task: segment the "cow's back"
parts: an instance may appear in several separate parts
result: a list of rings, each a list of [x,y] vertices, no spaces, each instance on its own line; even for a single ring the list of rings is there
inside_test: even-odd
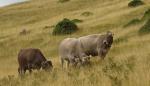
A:
[[[29,49],[21,49],[18,55],[18,61],[20,65],[28,65],[26,64],[31,63],[40,62],[46,60],[45,58],[39,49],[27,48]]]
[[[83,49],[84,50],[86,51],[95,49],[97,46],[97,42],[98,40],[101,35],[99,34],[93,34],[91,35],[83,36],[79,38],[77,39],[79,39]]]
[[[69,53],[70,54],[72,54],[70,53],[75,52],[76,45],[77,43],[77,39],[75,38],[67,38],[63,40],[60,44],[59,49],[59,53],[60,57],[67,57]]]

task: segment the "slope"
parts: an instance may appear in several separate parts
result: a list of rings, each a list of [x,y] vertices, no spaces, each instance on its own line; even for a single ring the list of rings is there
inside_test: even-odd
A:
[[[150,78],[148,77],[150,73],[149,55],[150,47],[149,43],[150,39],[149,40],[150,35],[139,36],[138,31],[145,22],[139,24],[124,28],[123,26],[133,19],[136,18],[141,18],[146,10],[150,7],[150,2],[147,0],[142,0],[147,4],[134,8],[129,8],[128,6],[129,0],[82,0],[72,0],[68,2],[64,3],[60,3],[56,0],[34,0],[22,3],[8,6],[0,9],[0,64],[0,76],[2,84],[1,85],[29,85],[33,86],[36,85],[49,85],[50,83],[55,86],[63,86],[74,85],[72,86],[80,85],[109,86],[113,85],[118,86],[124,85],[122,86],[149,86],[150,84],[149,82]],[[90,34],[99,33],[103,33],[108,30],[112,31],[115,35],[114,34],[115,41],[109,53],[104,61],[97,61],[97,58],[93,58],[92,61],[93,66],[89,68],[75,69],[62,71],[61,68],[58,56],[58,46],[61,41],[65,38],[70,37],[78,37]],[[31,75],[27,75],[23,81],[17,75],[17,70],[18,66],[17,59],[17,55],[18,51],[22,48],[29,48],[27,47],[39,48],[44,54],[48,59],[51,59],[54,65],[54,69],[51,74],[47,74],[42,71],[40,73],[36,72],[30,76]],[[71,35],[59,36],[52,36],[53,26],[59,21],[64,18],[75,19],[80,19],[84,22],[78,24],[79,28],[79,31]],[[91,11],[92,15],[88,16],[83,16],[82,13]],[[20,35],[20,32],[25,29],[29,32],[25,35]],[[104,71],[106,67],[112,69],[110,70]],[[117,66],[112,66],[113,63]],[[9,74],[10,79],[7,78]]]

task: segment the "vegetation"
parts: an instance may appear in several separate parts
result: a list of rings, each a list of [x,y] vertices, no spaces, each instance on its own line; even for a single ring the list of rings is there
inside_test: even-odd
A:
[[[58,1],[62,3],[67,2],[71,0],[60,0]]]
[[[127,7],[128,0],[73,0],[68,3],[62,4],[57,3],[59,0],[30,0],[29,2],[25,3],[18,4],[0,8],[0,71],[0,86],[56,86],[119,86],[150,86],[150,56],[150,44],[149,46],[150,38],[150,34],[143,35],[139,35],[139,31],[143,25],[143,23],[148,23],[147,18],[141,22],[137,24],[133,24],[125,28],[121,26],[126,24],[133,19],[142,17],[144,12],[149,8],[150,4],[149,0],[143,0],[146,4],[133,9]],[[104,33],[109,30],[114,33],[114,42],[109,52],[104,60],[100,59],[96,57],[91,58],[91,66],[87,66],[73,69],[74,68],[66,69],[62,70],[58,53],[58,47],[61,41],[66,38],[71,37],[78,37],[91,34]],[[18,51],[23,48],[28,48],[30,47],[35,48],[39,48],[43,53],[45,57],[53,62],[54,68],[50,73],[45,72],[41,70],[39,72],[35,70],[32,74],[27,73],[24,78],[20,78],[17,71],[18,67],[17,58]],[[74,19],[81,19],[84,21],[82,23],[78,23],[78,27],[81,29],[73,34],[67,35],[54,36],[49,33],[53,33],[53,30],[57,23],[63,18]],[[87,17],[82,15],[80,15],[85,12],[92,12],[92,15]],[[27,33],[26,35],[19,35],[22,29],[26,29]]]
[[[87,17],[93,15],[93,13],[88,11],[84,12],[80,15]]]
[[[142,19],[145,20],[146,20],[150,19],[150,9],[147,10],[147,12],[146,10]]]
[[[132,26],[130,25],[135,25],[141,23],[141,20],[139,19],[134,19],[132,20],[125,25],[123,26],[125,27]]]
[[[127,24],[124,25],[124,27],[132,26],[132,25],[136,25],[142,23],[143,21],[146,21],[150,19],[150,9],[146,10],[143,16],[141,19],[136,18],[128,22]],[[144,25],[144,26],[146,26]],[[144,27],[144,28],[146,28]],[[143,27],[142,27],[143,28]]]
[[[77,23],[82,23],[83,21],[84,20],[77,19],[73,19],[72,22]]]
[[[146,10],[143,17],[142,18],[143,21],[147,21],[146,22],[139,30],[139,34],[142,35],[150,33],[150,9]]]
[[[133,0],[127,5],[130,7],[136,7],[144,4],[144,2],[140,0]]]
[[[144,24],[145,25],[141,27],[139,31],[139,34],[143,35],[144,34],[150,33],[150,19]]]
[[[127,37],[121,37],[114,40],[115,45],[116,44],[123,43],[124,42],[128,42],[128,41]]]
[[[72,21],[68,19],[64,18],[63,20],[58,23],[55,27],[53,31],[53,35],[67,34],[70,34],[78,30],[78,28],[76,24],[74,22],[76,21]]]
[[[116,62],[111,58],[109,58],[107,63],[106,64],[103,68],[103,71],[106,76],[111,80],[112,86],[122,86],[123,81],[128,80],[129,77],[128,76],[129,73],[132,72],[133,69],[135,65],[134,62],[135,62],[134,59],[135,61],[134,57],[130,57],[128,60],[124,60],[124,62],[120,61],[122,62]]]

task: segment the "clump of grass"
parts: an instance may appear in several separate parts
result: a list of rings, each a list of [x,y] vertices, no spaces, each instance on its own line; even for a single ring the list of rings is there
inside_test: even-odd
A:
[[[72,22],[77,23],[82,23],[83,21],[84,20],[77,19],[73,19]]]
[[[26,74],[22,77],[19,77],[21,76],[16,77],[13,75],[9,75],[6,77],[2,77],[4,78],[0,79],[0,86],[20,86],[24,85],[31,86],[39,86],[43,85],[43,83],[47,82],[49,78],[49,74],[50,75],[52,74],[47,72],[41,71],[37,72],[39,73]]]
[[[141,27],[139,31],[139,34],[142,35],[150,33],[150,19],[144,24],[145,25]]]
[[[72,21],[66,18],[65,17],[62,21],[58,22],[58,23],[55,27],[52,34],[55,35],[69,34],[70,34],[78,30],[78,28],[76,24]]]
[[[21,35],[25,35],[31,32],[25,29],[24,29],[18,33]]]
[[[142,19],[145,20],[150,19],[150,9],[147,10],[147,12],[146,10]]]
[[[137,19],[134,19],[130,21],[126,24],[123,26],[126,27],[138,24],[142,21],[141,20],[136,18]]]
[[[52,28],[55,26],[44,26],[43,29],[47,29]]]
[[[59,0],[58,2],[62,3],[70,1],[71,0]]]
[[[0,36],[0,39],[4,39],[10,37],[12,35],[8,35],[4,36]]]
[[[7,86],[5,85],[10,86],[18,86],[20,83],[19,79],[18,79],[12,75],[8,75],[8,76],[1,79],[0,80],[0,86]]]
[[[140,0],[131,0],[133,1],[129,2],[128,6],[131,7],[136,7],[144,4],[144,2]]]
[[[104,66],[102,70],[103,70],[104,73],[111,81],[112,86],[122,86],[122,83],[123,81],[128,79],[128,75],[131,71],[132,72],[133,69],[135,65],[135,58],[134,57],[130,57],[126,60],[122,61],[116,61],[111,58],[108,58],[107,62]]]
[[[89,16],[93,15],[93,13],[88,11],[84,12],[80,15],[88,17]]]

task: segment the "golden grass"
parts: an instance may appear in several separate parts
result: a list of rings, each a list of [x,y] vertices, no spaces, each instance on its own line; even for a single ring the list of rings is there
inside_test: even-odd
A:
[[[0,9],[0,64],[0,86],[42,86],[40,85],[47,86],[51,85],[54,86],[116,86],[150,86],[150,65],[149,61],[150,49],[149,40],[150,34],[142,36],[138,35],[138,30],[143,24],[136,25],[124,28],[123,25],[127,24],[131,20],[135,18],[141,18],[146,10],[150,7],[150,2],[147,0],[143,0],[146,4],[142,6],[135,8],[131,8],[127,7],[129,0],[74,0],[64,3],[58,3],[57,0],[32,0],[32,1],[6,7]],[[92,58],[92,66],[78,69],[69,69],[61,70],[60,61],[58,57],[58,46],[61,41],[65,38],[70,37],[79,37],[85,35],[97,33],[103,33],[108,30],[112,31],[115,34],[114,39],[115,41],[109,53],[104,61],[98,59],[98,57]],[[39,72],[35,71],[32,75],[26,74],[25,78],[21,79],[18,76],[17,67],[18,69],[17,57],[18,51],[22,48],[29,48],[27,47],[39,48],[44,54],[48,59],[52,60],[54,66],[54,70],[50,74],[42,71]],[[59,36],[52,36],[52,32],[53,28],[50,26],[56,25],[57,22],[64,18],[79,19],[83,20],[83,22],[78,24],[80,29],[75,33],[71,35]],[[18,35],[24,28],[30,32],[26,35]],[[90,12],[94,14],[86,17],[81,15],[81,14],[85,12]],[[111,70],[106,70],[107,67]],[[49,28],[45,28],[46,25]]]

